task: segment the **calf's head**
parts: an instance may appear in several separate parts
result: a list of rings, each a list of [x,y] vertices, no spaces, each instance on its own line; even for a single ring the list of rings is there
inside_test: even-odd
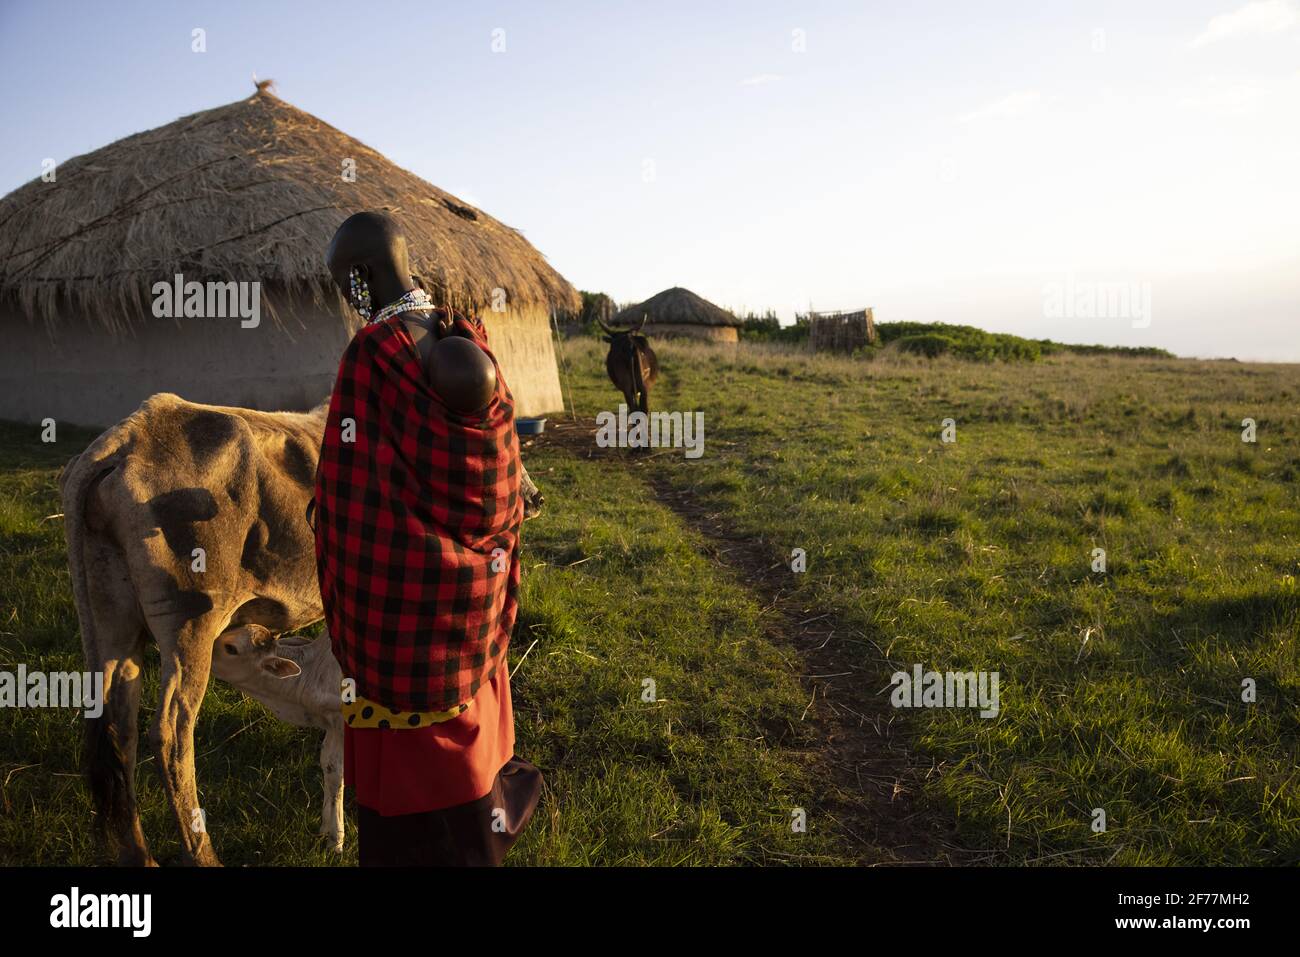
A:
[[[253,679],[262,673],[281,679],[296,677],[302,670],[297,663],[276,653],[277,640],[267,628],[256,624],[247,624],[223,632],[216,640],[213,651],[212,672],[218,677],[234,685]]]

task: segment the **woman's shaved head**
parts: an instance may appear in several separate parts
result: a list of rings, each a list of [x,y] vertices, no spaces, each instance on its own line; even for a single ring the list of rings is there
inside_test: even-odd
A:
[[[346,294],[349,287],[348,275],[351,268],[360,266],[368,275],[372,285],[388,286],[386,280],[395,279],[404,291],[410,285],[410,273],[406,242],[400,228],[392,218],[381,212],[367,211],[351,215],[337,230],[326,252],[326,264],[334,280]]]

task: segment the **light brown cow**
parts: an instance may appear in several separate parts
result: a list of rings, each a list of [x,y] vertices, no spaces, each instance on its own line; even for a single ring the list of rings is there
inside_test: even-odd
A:
[[[99,825],[118,842],[122,864],[154,865],[140,822],[134,784],[143,654],[151,635],[161,655],[160,700],[149,734],[170,806],[179,828],[184,863],[219,864],[205,828],[195,781],[194,727],[208,681],[215,639],[231,628],[257,623],[275,633],[306,627],[322,617],[312,533],[304,514],[312,493],[327,405],[303,414],[193,404],[171,394],[158,394],[98,438],[64,468],[59,477],[71,578],[88,669],[104,671],[104,714],[86,723],[86,770]],[[526,515],[535,515],[542,499],[524,472]]]

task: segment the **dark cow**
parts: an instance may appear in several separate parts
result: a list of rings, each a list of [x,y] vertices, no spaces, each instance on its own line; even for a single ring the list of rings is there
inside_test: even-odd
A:
[[[305,627],[323,616],[316,573],[313,533],[306,519],[327,411],[327,402],[308,413],[269,412],[195,404],[171,394],[158,394],[75,456],[59,475],[71,579],[88,669],[104,672],[103,714],[86,722],[86,769],[99,824],[117,839],[123,864],[154,864],[142,829],[135,796],[134,775],[144,652],[151,638],[161,655],[160,700],[149,734],[168,800],[180,830],[182,858],[186,863],[219,864],[204,825],[195,779],[194,728],[209,677],[215,641],[230,629],[258,625],[276,634]],[[525,516],[535,514],[539,495],[524,473]]]
[[[641,333],[645,320],[644,314],[637,326],[616,330],[609,327],[602,321],[596,320],[605,333],[604,340],[611,345],[606,361],[607,372],[611,381],[623,393],[629,410],[638,410],[649,415],[648,391],[658,377],[657,359],[645,335]]]

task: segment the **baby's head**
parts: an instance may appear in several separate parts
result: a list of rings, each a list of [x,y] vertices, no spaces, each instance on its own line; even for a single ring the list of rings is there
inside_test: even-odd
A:
[[[430,349],[424,367],[426,379],[452,410],[462,414],[477,412],[487,406],[495,395],[497,383],[496,370],[491,360],[481,348],[468,338],[453,334],[445,337],[434,343]]]
[[[260,673],[265,673],[277,678],[291,678],[301,674],[301,669],[298,664],[276,653],[276,639],[268,629],[258,624],[247,624],[226,631],[217,638],[213,649],[212,672],[218,677],[233,684],[249,681]]]

